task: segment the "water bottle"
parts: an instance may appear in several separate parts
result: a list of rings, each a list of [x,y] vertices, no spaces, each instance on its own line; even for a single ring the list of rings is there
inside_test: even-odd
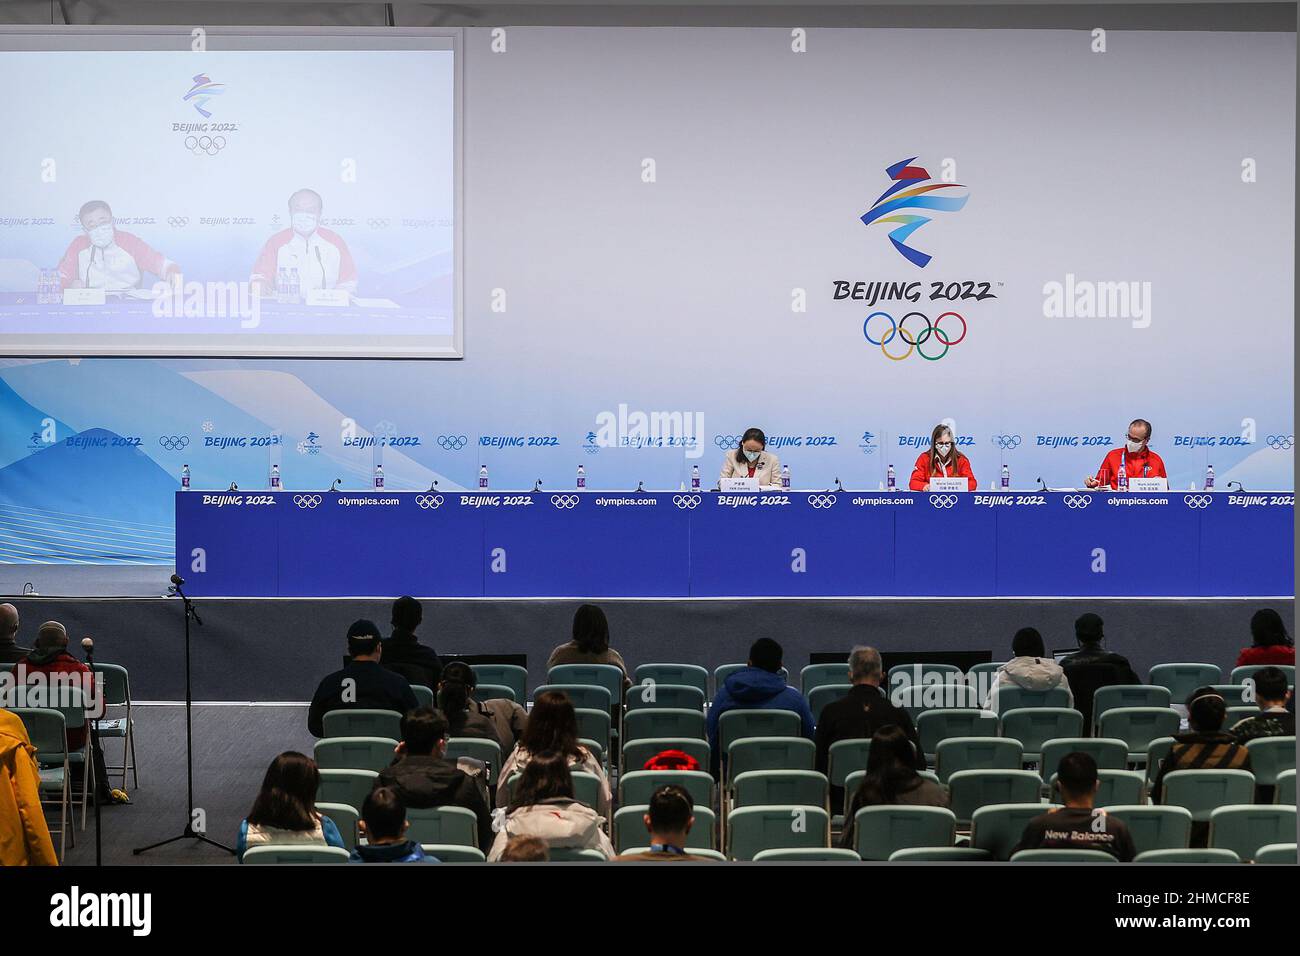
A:
[[[382,464],[376,464],[374,472],[374,488],[381,491],[384,487],[384,474]]]
[[[272,491],[278,491],[281,487],[281,479],[278,464],[273,464],[271,468],[270,477],[270,487]]]
[[[1117,489],[1121,492],[1127,492],[1129,487],[1128,478],[1125,463],[1123,458],[1121,458],[1117,478]]]
[[[887,478],[886,482],[887,490],[891,492],[896,491],[896,473],[893,465],[891,463],[887,468]]]
[[[586,488],[586,480],[585,469],[583,465],[579,464],[577,468],[576,483],[576,488],[582,490]]]
[[[181,474],[181,490],[186,491],[190,490],[191,482],[191,474],[189,465],[184,463]]]
[[[484,464],[480,466],[478,486],[480,490],[487,490],[489,486],[488,467]]]
[[[691,475],[691,490],[694,492],[699,492],[701,487],[700,470],[698,465],[693,465]]]
[[[1000,486],[1003,491],[1009,490],[1010,486],[1010,477],[1009,466],[1004,463],[1001,468]]]
[[[1211,492],[1215,486],[1215,474],[1213,464],[1208,464],[1205,479],[1204,489]]]

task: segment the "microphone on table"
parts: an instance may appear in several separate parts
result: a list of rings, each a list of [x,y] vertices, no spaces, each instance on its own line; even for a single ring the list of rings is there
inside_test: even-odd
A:
[[[532,490],[533,493],[537,493],[541,488],[542,484],[542,480],[539,478],[536,480]]]
[[[840,480],[837,476],[834,480],[835,481],[836,491],[842,492],[845,490]]]
[[[636,491],[638,493],[644,493],[643,481],[639,481]]]
[[[174,572],[170,577],[171,584],[177,587],[180,587],[184,585],[184,579]]]
[[[336,478],[333,482],[330,487],[329,492],[333,493],[339,491],[338,487],[342,480],[341,478]]]
[[[1225,486],[1227,490],[1231,490],[1234,484],[1236,485],[1238,492],[1246,493],[1244,487],[1240,481],[1229,481],[1226,486]]]
[[[232,481],[228,489],[228,492],[238,492],[238,487],[236,482]]]
[[[435,479],[431,481],[431,484],[428,490],[431,492],[436,491],[438,484],[437,480]]]
[[[1048,487],[1041,476],[1036,479],[1040,487],[1037,489],[1041,492],[1047,492],[1051,490]]]

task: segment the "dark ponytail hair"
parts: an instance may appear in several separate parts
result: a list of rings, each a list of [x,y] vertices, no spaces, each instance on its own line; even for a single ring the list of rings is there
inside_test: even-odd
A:
[[[1288,633],[1280,614],[1272,608],[1262,608],[1253,615],[1250,622],[1250,628],[1252,636],[1252,644],[1257,647],[1270,646],[1294,646],[1293,639]]]
[[[914,768],[915,750],[913,744],[902,729],[892,724],[881,728],[872,737],[866,773],[858,792],[858,807],[895,803],[900,794],[915,788],[918,775]]]
[[[531,806],[549,799],[562,798],[574,799],[575,795],[571,772],[565,755],[555,751],[546,751],[539,754],[531,755],[522,772],[521,777],[516,786],[510,809]]]
[[[470,665],[460,661],[454,661],[446,666],[443,670],[437,698],[438,709],[445,715],[454,733],[459,731],[463,726],[473,691],[476,685],[476,677]]]

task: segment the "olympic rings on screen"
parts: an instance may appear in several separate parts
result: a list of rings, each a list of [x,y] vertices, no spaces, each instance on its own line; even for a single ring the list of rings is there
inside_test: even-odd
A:
[[[228,144],[224,136],[209,136],[205,134],[200,136],[188,135],[184,141],[184,146],[195,155],[205,153],[210,156],[215,156]]]
[[[441,506],[444,502],[444,497],[440,494],[418,494],[415,499],[417,506],[423,510],[435,510]]]
[[[439,446],[446,450],[457,451],[465,447],[467,443],[467,436],[463,435],[438,435],[437,442]]]
[[[173,451],[178,451],[187,447],[190,442],[188,436],[159,436],[159,445],[166,450]]]
[[[863,324],[864,338],[871,344],[879,347],[887,359],[901,361],[911,356],[914,352],[926,361],[936,361],[945,356],[950,348],[964,340],[968,331],[966,319],[958,313],[949,311],[941,314],[932,323],[924,313],[917,311],[909,312],[898,321],[888,312],[878,310],[869,314]],[[889,329],[877,338],[873,338],[869,330],[871,321],[879,316],[889,322]],[[933,336],[944,348],[935,354],[926,354],[922,347]],[[961,333],[953,338],[952,329],[945,330],[941,323],[946,319],[952,319],[961,323]],[[887,346],[896,336],[906,344],[906,351],[890,352]],[[917,330],[908,329],[906,323],[910,320],[918,320],[924,324],[924,328]]]
[[[694,494],[675,494],[672,499],[673,503],[678,509],[685,510],[692,510],[700,504],[702,499],[700,495]]]
[[[715,435],[713,440],[715,445],[722,450],[728,450],[737,447],[740,443],[740,436],[730,435]]]
[[[931,503],[934,508],[944,510],[954,508],[959,500],[955,494],[936,494],[931,496]]]
[[[993,441],[1001,450],[1012,450],[1016,448],[1020,445],[1022,440],[1020,435],[1008,435],[1000,434],[993,436]]]
[[[834,494],[824,493],[822,494],[813,494],[808,496],[807,503],[812,507],[818,509],[824,509],[833,507],[837,502],[837,498]]]
[[[1063,500],[1066,506],[1073,510],[1078,510],[1085,509],[1091,504],[1091,495],[1083,494],[1071,494],[1065,496]]]
[[[1188,494],[1184,496],[1184,502],[1189,508],[1196,509],[1203,509],[1209,507],[1213,500],[1210,494]]]
[[[172,216],[167,219],[169,226],[176,228],[182,228],[188,226],[189,222],[189,217],[179,216]]]
[[[1294,435],[1269,435],[1266,439],[1267,444],[1271,449],[1278,450],[1288,450],[1292,448],[1294,443]]]
[[[293,498],[294,504],[301,509],[314,509],[322,503],[322,497],[318,494],[296,494]]]
[[[386,218],[369,218],[367,222],[369,229],[385,229],[390,227],[390,220]]]
[[[554,507],[561,510],[571,510],[577,507],[579,503],[579,496],[575,494],[558,494],[551,496],[551,502]]]

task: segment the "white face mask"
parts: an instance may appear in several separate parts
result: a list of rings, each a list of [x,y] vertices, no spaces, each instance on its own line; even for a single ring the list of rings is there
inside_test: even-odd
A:
[[[102,249],[108,247],[112,242],[115,234],[113,225],[110,223],[105,223],[94,227],[88,231],[88,236],[91,243],[96,247]]]
[[[308,213],[294,213],[292,217],[292,223],[293,229],[296,233],[305,237],[309,236],[316,231],[318,223],[318,216]]]
[[[935,444],[935,449],[938,455],[945,458],[948,456],[952,448],[952,444],[948,442],[943,442]]]
[[[753,462],[757,460],[760,456],[761,452],[748,450],[744,450],[744,456],[748,461]]]
[[[1144,443],[1127,440],[1126,445],[1127,451],[1131,454],[1137,454],[1142,450]]]

